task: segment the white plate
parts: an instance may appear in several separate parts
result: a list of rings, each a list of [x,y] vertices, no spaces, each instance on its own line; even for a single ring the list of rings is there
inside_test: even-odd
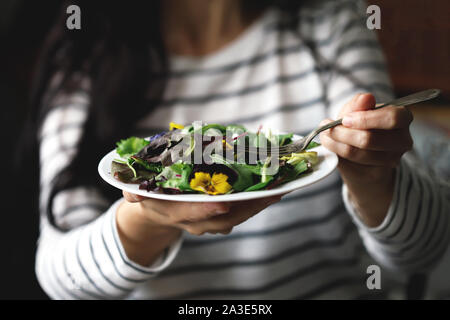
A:
[[[151,192],[144,190],[140,190],[138,184],[129,184],[121,182],[114,178],[111,172],[111,162],[115,159],[120,158],[114,150],[103,157],[99,164],[98,169],[100,176],[108,183],[117,188],[127,192],[147,197],[175,201],[198,202],[222,202],[247,200],[261,198],[283,194],[308,186],[321,180],[333,172],[337,165],[338,159],[336,155],[320,145],[312,150],[318,152],[319,162],[314,168],[313,172],[308,174],[302,175],[296,180],[283,184],[271,190],[266,190],[246,192],[241,192],[223,195],[189,194],[176,194],[176,195]],[[301,138],[298,136],[294,136],[295,140]]]

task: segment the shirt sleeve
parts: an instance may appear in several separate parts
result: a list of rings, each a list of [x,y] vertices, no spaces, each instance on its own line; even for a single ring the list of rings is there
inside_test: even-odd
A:
[[[341,108],[357,93],[368,92],[373,93],[378,103],[389,101],[394,96],[384,57],[377,38],[376,30],[369,30],[367,26],[366,1],[360,0],[339,0],[326,2],[322,13],[317,13],[320,18],[311,32],[317,49],[317,61],[321,64],[320,68],[324,87],[325,97],[328,107],[328,115],[335,120]]]
[[[166,268],[173,260],[180,249],[182,241],[181,237],[169,246],[151,266],[144,267],[130,260],[127,256],[118,235],[115,216],[117,207],[122,199],[118,199],[112,206],[94,187],[79,187],[62,191],[55,196],[53,203],[54,224],[50,224],[45,212],[53,180],[69,162],[77,151],[77,143],[81,135],[82,128],[86,115],[88,100],[86,94],[79,92],[58,103],[47,116],[40,130],[40,233],[38,244],[35,269],[39,283],[46,293],[53,299],[113,299],[124,298],[140,285]]]
[[[450,207],[450,188],[448,184],[420,169],[420,165],[411,154],[404,156],[396,172],[395,189],[393,199],[386,216],[382,223],[374,228],[367,227],[360,219],[348,196],[346,185],[343,189],[344,202],[356,225],[367,249],[372,256],[385,266],[394,270],[400,270],[410,273],[427,271],[438,262],[445,252],[449,242],[450,234],[450,221],[449,217]]]
[[[376,228],[368,228],[360,219],[349,199],[346,185],[343,186],[343,196],[347,209],[358,227],[359,232],[368,251],[382,264],[390,268],[410,272],[415,272],[429,269],[442,256],[449,241],[449,186],[427,172],[420,170],[422,166],[409,155],[403,157],[400,165],[396,170],[395,195],[383,224]],[[378,43],[375,30],[369,30],[366,25],[367,17],[366,13],[367,5],[365,1],[337,0],[324,9],[323,17],[313,33],[320,43],[319,57],[324,64],[324,82],[330,117],[336,119],[340,110],[356,93],[369,92],[374,94],[378,102],[388,101],[394,97],[383,54]]]

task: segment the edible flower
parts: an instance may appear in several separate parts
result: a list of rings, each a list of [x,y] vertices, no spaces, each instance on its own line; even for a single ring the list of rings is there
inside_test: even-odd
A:
[[[233,149],[233,147],[224,139],[222,139],[223,147],[226,149]]]
[[[172,122],[171,121],[169,125],[170,127],[169,126],[170,131],[171,131],[175,129],[183,129],[184,127],[183,125]]]
[[[224,194],[231,190],[231,186],[228,182],[228,176],[222,173],[218,173],[214,172],[212,176],[208,173],[204,172],[195,172],[195,176],[191,179],[190,183],[190,187],[194,190],[203,192],[211,195]]]

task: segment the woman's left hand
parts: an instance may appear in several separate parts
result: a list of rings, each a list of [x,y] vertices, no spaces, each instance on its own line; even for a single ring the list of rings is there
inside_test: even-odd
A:
[[[413,142],[409,130],[409,126],[413,119],[412,113],[406,107],[390,106],[375,110],[375,97],[371,94],[358,94],[344,106],[339,115],[343,120],[343,125],[325,131],[320,134],[321,143],[327,148],[339,156],[339,170],[348,188],[350,199],[365,223],[371,227],[379,225],[383,220],[391,203],[394,187],[395,170],[403,154],[412,148]],[[332,120],[324,120],[321,125],[326,124]]]

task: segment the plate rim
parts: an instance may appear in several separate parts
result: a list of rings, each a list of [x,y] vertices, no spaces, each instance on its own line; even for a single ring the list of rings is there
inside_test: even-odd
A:
[[[132,191],[125,186],[129,185],[138,186],[138,184],[127,184],[116,180],[111,174],[111,172],[104,172],[105,162],[110,159],[115,152],[115,148],[102,157],[97,167],[98,172],[101,178],[107,183],[117,189],[150,198],[165,200],[191,202],[230,202],[257,199],[289,193],[306,187],[316,183],[326,178],[335,171],[338,163],[338,158],[336,154],[330,151],[321,145],[317,147],[322,149],[328,159],[323,161],[329,162],[331,169],[325,172],[315,180],[306,182],[306,183],[296,187],[282,188],[302,178],[297,179],[274,189],[243,192],[239,192],[222,195],[190,194],[167,194],[137,189]],[[301,136],[295,135],[293,137],[299,137]]]

